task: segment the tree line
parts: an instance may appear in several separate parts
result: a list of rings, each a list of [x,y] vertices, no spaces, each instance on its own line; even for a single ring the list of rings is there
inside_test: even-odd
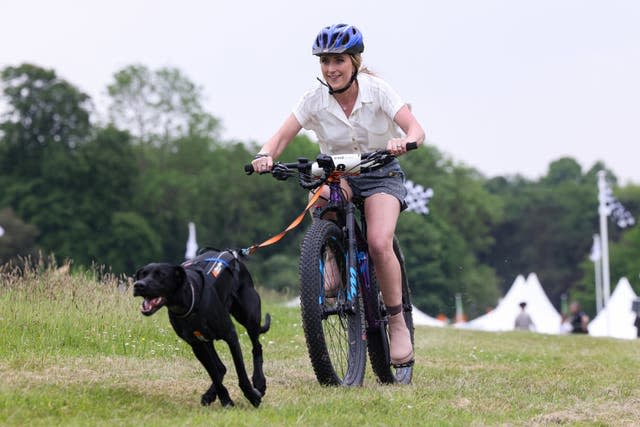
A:
[[[219,120],[207,112],[202,105],[202,89],[176,68],[150,69],[143,65],[130,65],[116,72],[108,85],[109,107],[105,118],[95,111],[90,97],[52,71],[33,64],[22,64],[1,70],[0,163],[0,224],[6,232],[0,239],[0,264],[21,262],[26,255],[53,254],[59,260],[69,260],[74,269],[100,267],[117,274],[132,275],[139,266],[151,261],[181,262],[184,258],[188,222],[195,222],[199,246],[242,249],[281,231],[305,207],[306,195],[293,180],[282,182],[263,176],[245,176],[243,169],[258,148],[251,142],[221,140]],[[485,177],[478,171],[456,161],[430,143],[400,159],[408,179],[435,190],[428,216],[405,211],[399,220],[397,234],[404,251],[415,305],[431,314],[454,315],[456,293],[461,293],[467,314],[472,318],[496,304],[518,274],[536,272],[551,301],[559,308],[562,294],[580,300],[587,309],[594,306],[593,264],[588,259],[593,233],[598,231],[596,173],[605,169],[619,199],[632,213],[640,212],[640,187],[636,185],[617,186],[616,174],[600,162],[585,171],[572,157],[561,158],[551,163],[545,176],[534,180],[518,176]],[[262,286],[295,294],[297,285],[297,260],[304,223],[277,244],[260,250],[248,260],[255,280]],[[637,284],[640,255],[640,228],[620,230],[610,225],[612,283],[624,275]],[[318,147],[305,136],[298,136],[281,157],[285,159],[314,158]]]

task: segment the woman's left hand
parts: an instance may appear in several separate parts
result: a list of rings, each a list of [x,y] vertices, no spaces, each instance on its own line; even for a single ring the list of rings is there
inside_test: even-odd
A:
[[[388,141],[386,149],[396,156],[399,156],[405,153],[406,153],[406,143],[405,139],[401,138],[394,138]]]

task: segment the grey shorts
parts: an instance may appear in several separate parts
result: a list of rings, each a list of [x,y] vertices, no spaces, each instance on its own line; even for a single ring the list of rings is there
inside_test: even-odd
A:
[[[363,199],[377,193],[383,193],[391,195],[397,198],[400,203],[401,211],[406,208],[405,198],[407,194],[407,190],[404,184],[405,176],[396,158],[392,162],[375,171],[355,176],[349,176],[346,178],[349,185],[353,192],[354,199]]]

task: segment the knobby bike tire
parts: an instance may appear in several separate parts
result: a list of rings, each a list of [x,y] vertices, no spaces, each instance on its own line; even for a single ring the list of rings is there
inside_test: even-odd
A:
[[[331,221],[316,219],[306,232],[302,243],[299,270],[302,323],[309,355],[317,379],[321,385],[337,385],[356,386],[362,384],[366,365],[366,344],[364,338],[364,323],[361,298],[358,291],[352,304],[346,303],[350,275],[347,263],[347,242],[341,229]],[[328,269],[325,259],[327,254],[333,254],[334,263],[328,262],[334,266]],[[339,276],[339,280],[330,281],[330,276]],[[327,282],[327,297],[325,293],[325,278]]]
[[[379,327],[370,324],[367,330],[367,341],[369,357],[371,363],[372,369],[381,383],[389,384],[394,383],[410,383],[412,375],[412,367],[395,369],[390,363],[389,342],[387,330],[388,321],[385,308],[379,290],[379,286],[376,280],[372,263],[370,263],[371,281],[373,285],[371,288],[375,295],[370,295],[371,300],[379,302],[375,308],[375,317],[381,321]],[[404,256],[401,249],[397,238],[394,235],[393,248],[400,265],[402,284],[402,303],[405,322],[410,332],[412,345],[414,342],[414,328],[412,314],[411,294],[407,279]]]

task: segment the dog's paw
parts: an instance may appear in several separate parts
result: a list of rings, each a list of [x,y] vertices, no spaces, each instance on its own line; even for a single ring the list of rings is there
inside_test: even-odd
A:
[[[201,405],[204,406],[208,406],[216,400],[217,396],[215,392],[209,392],[210,391],[207,392],[201,396]]]
[[[216,388],[214,384],[212,384],[209,388],[201,397],[201,405],[206,406],[208,406],[216,400],[218,394]]]
[[[234,403],[231,398],[229,394],[227,389],[223,386],[221,385],[217,390],[217,394],[219,399],[222,406],[226,408],[234,407]]]
[[[254,374],[252,378],[252,383],[254,388],[258,390],[260,392],[261,396],[264,396],[267,388],[265,375],[253,372],[255,373]]]
[[[245,392],[245,397],[249,400],[254,407],[259,407],[263,394],[258,390],[252,387],[250,391],[246,393]]]
[[[223,407],[226,408],[233,408],[235,405],[233,401],[232,400],[228,400],[230,401],[223,403],[221,402]]]

